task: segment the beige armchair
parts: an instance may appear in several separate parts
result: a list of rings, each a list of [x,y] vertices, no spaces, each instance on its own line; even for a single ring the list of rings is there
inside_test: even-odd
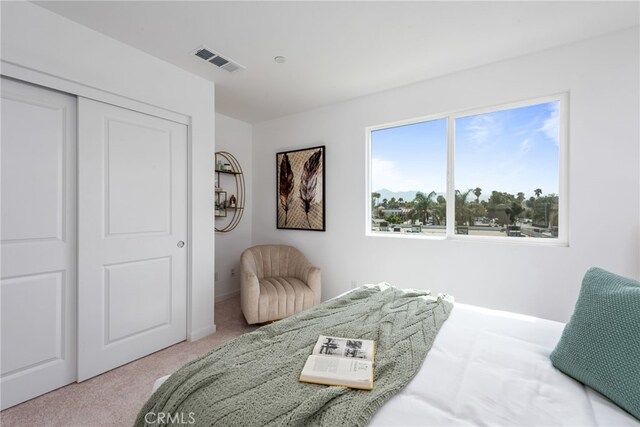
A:
[[[320,269],[311,265],[304,255],[294,247],[283,245],[258,245],[244,251],[241,256],[241,282],[240,286],[241,298],[241,307],[248,324],[262,323],[287,317],[319,304],[321,295],[321,278]]]

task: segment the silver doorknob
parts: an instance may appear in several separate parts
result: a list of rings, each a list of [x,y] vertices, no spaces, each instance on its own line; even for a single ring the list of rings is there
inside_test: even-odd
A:
[[[180,248],[184,247],[184,243],[185,245],[184,241],[180,241],[177,243],[177,247]]]

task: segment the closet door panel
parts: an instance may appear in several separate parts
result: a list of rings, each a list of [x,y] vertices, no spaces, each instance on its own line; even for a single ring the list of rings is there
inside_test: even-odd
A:
[[[76,380],[76,112],[76,97],[9,79],[1,78],[2,117],[1,152],[1,216],[0,241],[2,253],[0,272],[1,325],[0,330],[0,401],[2,409],[9,407],[72,382]]]
[[[79,136],[82,143],[79,149],[79,175],[80,189],[79,210],[79,354],[78,377],[81,381],[186,339],[187,187],[187,127],[182,124],[91,100],[79,98]]]

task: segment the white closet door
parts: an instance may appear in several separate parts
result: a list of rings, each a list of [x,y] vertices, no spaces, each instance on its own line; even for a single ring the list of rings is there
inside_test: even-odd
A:
[[[1,213],[0,244],[1,248],[0,297],[1,302],[0,343],[0,402],[3,409],[75,381],[76,375],[76,97],[7,79],[1,78]]]
[[[171,121],[79,97],[78,103],[79,171],[79,257],[78,262],[79,306],[79,343],[78,380],[81,381],[186,339],[187,187],[187,126]]]

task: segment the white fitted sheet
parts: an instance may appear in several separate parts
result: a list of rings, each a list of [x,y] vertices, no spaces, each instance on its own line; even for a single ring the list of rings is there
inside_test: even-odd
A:
[[[443,426],[480,425],[503,426],[640,426],[640,422],[598,393],[553,368],[548,356],[559,340],[564,324],[532,317],[456,303],[449,318],[442,327],[419,372],[407,386],[379,409],[370,422],[370,426]],[[168,376],[155,381],[154,390],[165,380]]]

